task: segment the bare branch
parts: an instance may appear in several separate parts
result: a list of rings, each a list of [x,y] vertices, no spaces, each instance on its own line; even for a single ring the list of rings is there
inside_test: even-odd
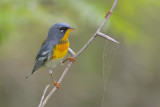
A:
[[[49,99],[54,93],[57,89],[57,87],[54,87],[47,96],[40,107],[44,107],[45,105]]]
[[[108,20],[111,15],[112,14],[114,9],[116,5],[118,0],[115,0],[113,5],[110,11],[108,12],[107,13],[105,17],[106,19],[104,21],[94,34],[89,40],[77,53],[77,54],[72,51],[73,50],[69,48],[69,50],[68,50],[72,55],[74,58],[77,58],[89,45],[95,38],[95,37],[100,36],[109,40],[116,43],[120,43],[118,42],[112,38],[100,32],[100,31]],[[57,89],[57,87],[54,87],[49,93],[44,100],[41,106],[38,107],[44,107],[47,102],[55,92]],[[65,76],[69,70],[72,64],[72,62],[70,62],[65,69],[60,78],[58,82],[60,84],[63,80]]]
[[[47,85],[43,93],[40,103],[38,107],[42,107],[43,100],[47,91],[47,89],[48,89],[50,85]]]
[[[84,51],[95,38],[96,36],[96,32],[90,39],[82,48],[80,51],[79,50],[75,57],[76,58]]]
[[[77,55],[76,54],[70,47],[68,50],[69,52],[73,57]]]
[[[98,32],[99,32],[108,20],[113,12],[114,9],[118,1],[119,0],[115,0],[113,5],[112,6],[111,10],[108,12],[106,13],[109,15],[105,16],[106,20],[104,21],[97,31]]]
[[[44,106],[46,103],[55,92],[57,89],[57,87],[54,87],[51,91],[47,96],[43,102],[41,107],[45,107]],[[72,62],[70,62],[67,66],[60,78],[58,82],[59,83],[61,83],[64,77],[69,70],[70,66],[71,68]]]
[[[118,1],[119,0],[115,0],[112,6],[111,11],[113,14],[113,11]]]
[[[106,35],[100,32],[97,32],[97,35],[101,37],[105,38],[115,43],[119,43],[119,42],[109,36]]]

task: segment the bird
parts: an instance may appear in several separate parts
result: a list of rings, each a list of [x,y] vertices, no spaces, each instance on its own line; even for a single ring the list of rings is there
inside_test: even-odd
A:
[[[56,67],[58,63],[60,63],[66,55],[68,51],[69,46],[69,42],[68,37],[71,31],[76,30],[75,28],[71,28],[67,23],[57,23],[52,26],[51,27],[48,32],[48,36],[44,42],[43,42],[39,51],[36,58],[35,59],[35,63],[33,69],[27,74],[26,79],[30,77],[33,73],[41,67],[44,66],[48,68],[49,69],[49,73],[51,74],[53,80],[52,71],[52,69]],[[63,63],[68,60],[74,62],[76,61],[75,58],[71,57],[68,57]],[[59,88],[58,84],[54,79],[54,84]]]

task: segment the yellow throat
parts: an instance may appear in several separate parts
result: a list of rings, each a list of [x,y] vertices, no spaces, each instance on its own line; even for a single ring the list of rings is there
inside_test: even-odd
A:
[[[65,57],[68,51],[69,45],[69,41],[67,41],[68,39],[68,37],[71,31],[76,30],[74,29],[68,29],[63,37],[60,41],[61,43],[56,45],[53,50],[54,50],[53,54],[51,58],[52,59],[60,59]]]
[[[71,31],[75,30],[77,29],[68,29],[63,37],[60,41],[67,41],[68,39],[68,37]]]

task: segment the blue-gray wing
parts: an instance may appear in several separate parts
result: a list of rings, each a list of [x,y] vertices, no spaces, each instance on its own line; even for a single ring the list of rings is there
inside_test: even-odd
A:
[[[49,60],[53,53],[53,50],[51,46],[46,44],[47,43],[43,44],[35,60],[35,63],[33,68],[28,74],[26,77],[27,78],[31,75],[38,69],[45,64],[46,61]]]

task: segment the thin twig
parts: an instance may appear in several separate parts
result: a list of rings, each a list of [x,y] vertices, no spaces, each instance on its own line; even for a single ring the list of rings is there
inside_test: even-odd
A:
[[[71,53],[74,58],[77,58],[89,45],[95,38],[98,34],[99,36],[107,39],[113,41],[111,42],[120,43],[118,42],[112,38],[102,33],[100,33],[100,31],[108,20],[111,15],[112,14],[114,9],[116,5],[118,0],[115,0],[113,5],[110,11],[108,12],[107,13],[105,17],[106,19],[104,21],[94,34],[89,40],[77,53],[77,54],[72,51],[73,50],[69,48],[69,52]],[[57,89],[57,87],[54,87],[49,93],[44,100],[41,107],[44,107],[47,102],[55,92]],[[60,84],[63,80],[63,79],[69,70],[72,64],[72,62],[70,62],[65,69],[60,78],[58,82]]]
[[[38,107],[41,107],[43,102],[43,100],[47,91],[47,89],[48,89],[50,85],[47,85],[43,93],[40,103]]]
[[[107,35],[100,32],[97,32],[97,35],[107,39],[113,42],[118,43],[119,43],[119,42]]]
[[[68,50],[70,54],[74,57],[76,54],[70,47]]]

